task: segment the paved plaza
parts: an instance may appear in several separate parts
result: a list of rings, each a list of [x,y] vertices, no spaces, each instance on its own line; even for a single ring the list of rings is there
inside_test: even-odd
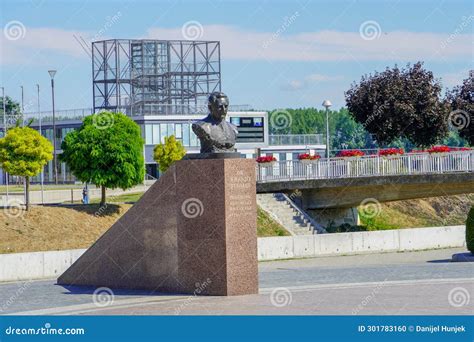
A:
[[[95,294],[93,288],[57,286],[54,279],[26,282],[4,283],[0,285],[0,302],[2,314],[39,315],[68,315],[72,314],[101,315],[227,315],[241,314],[258,315],[264,314],[331,315],[468,315],[474,313],[474,264],[449,262],[452,255],[465,249],[442,249],[418,252],[373,254],[264,262],[259,264],[259,295],[224,297],[157,294],[144,291],[104,290]]]

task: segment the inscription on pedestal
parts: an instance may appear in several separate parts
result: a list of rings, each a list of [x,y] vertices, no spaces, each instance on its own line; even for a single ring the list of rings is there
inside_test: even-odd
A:
[[[254,206],[252,200],[253,192],[251,191],[252,185],[252,177],[242,171],[238,171],[235,176],[231,176],[229,182],[231,193],[229,196],[230,203],[228,209],[228,218],[236,217],[240,215],[244,214],[254,209]]]

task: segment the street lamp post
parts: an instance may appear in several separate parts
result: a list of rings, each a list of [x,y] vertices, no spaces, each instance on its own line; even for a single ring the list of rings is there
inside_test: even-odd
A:
[[[326,100],[321,104],[325,107],[326,111],[326,148],[327,168],[327,172],[328,178],[330,173],[329,160],[330,155],[329,136],[329,107],[333,106],[332,105],[332,103],[328,100]]]
[[[56,135],[55,114],[55,107],[54,86],[54,77],[56,73],[56,70],[48,70],[48,72],[51,78],[52,99],[52,103],[53,125],[53,168],[54,180],[55,184],[58,184],[57,165],[56,143]]]
[[[4,137],[6,136],[7,132],[6,112],[5,89],[6,88],[2,87],[2,92],[3,112],[3,119],[4,133]],[[9,173],[5,172],[6,182],[6,198],[7,204],[8,206],[9,198],[9,188],[8,174]]]
[[[39,120],[39,130],[41,136],[42,134],[42,121],[40,109],[40,88],[39,84],[36,84],[37,88],[37,108]],[[41,192],[41,201],[44,206],[44,194],[43,190],[44,176],[44,167],[43,165],[40,176]]]
[[[21,90],[21,106],[22,114],[24,114],[24,87],[22,86],[20,86]]]

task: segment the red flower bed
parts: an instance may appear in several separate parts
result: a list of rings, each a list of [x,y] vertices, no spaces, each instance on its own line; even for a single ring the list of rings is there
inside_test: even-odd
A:
[[[388,149],[383,149],[378,152],[378,155],[381,156],[382,156],[401,155],[405,153],[404,152],[403,148],[397,149],[399,148],[386,148]]]
[[[451,148],[451,151],[469,151],[472,149],[468,147],[454,147],[456,148]]]
[[[314,155],[310,155],[309,153],[304,153],[306,154],[300,154],[298,157],[299,160],[315,160],[320,159],[320,156],[318,154]]]
[[[272,156],[261,156],[256,159],[257,163],[268,163],[275,162],[276,160],[276,158]]]
[[[446,146],[435,146],[429,149],[428,150],[429,153],[444,153],[449,152],[451,151],[450,147]]]
[[[337,157],[358,157],[363,156],[366,154],[362,151],[358,150],[345,150],[338,152]]]

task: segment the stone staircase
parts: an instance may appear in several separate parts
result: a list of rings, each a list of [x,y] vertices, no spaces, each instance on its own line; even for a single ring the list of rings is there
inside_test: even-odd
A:
[[[293,235],[311,235],[325,232],[324,228],[321,227],[308,219],[302,212],[298,210],[294,203],[287,197],[280,193],[275,193],[271,194],[257,194],[257,204],[275,220],[288,230]]]

